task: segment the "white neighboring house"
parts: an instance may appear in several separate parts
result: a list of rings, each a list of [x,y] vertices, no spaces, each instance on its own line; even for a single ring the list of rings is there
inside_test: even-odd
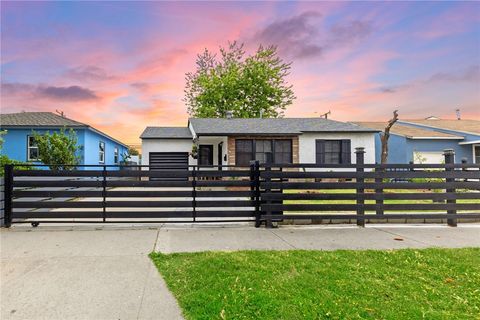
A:
[[[252,118],[248,119],[226,118],[190,118],[186,127],[147,127],[140,137],[142,141],[142,165],[150,165],[156,169],[167,168],[187,168],[187,165],[232,165],[247,166],[251,160],[257,159],[262,163],[273,163],[277,164],[294,163],[342,164],[355,163],[355,148],[360,147],[365,148],[365,163],[375,163],[375,136],[377,130],[346,122],[342,122],[321,118]],[[192,156],[192,149],[193,145],[198,145],[198,155],[195,160]]]

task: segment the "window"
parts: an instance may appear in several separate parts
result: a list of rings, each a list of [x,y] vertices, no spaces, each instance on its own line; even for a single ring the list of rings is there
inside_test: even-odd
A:
[[[213,145],[200,145],[199,148],[199,165],[213,165]]]
[[[273,161],[272,144],[272,140],[255,140],[255,160],[257,160],[261,163],[272,163]]]
[[[276,140],[262,139],[254,140],[238,139],[236,142],[236,165],[249,165],[251,160],[257,160],[261,163],[272,163],[279,164],[292,163],[292,140]]]
[[[288,164],[292,163],[292,141],[290,140],[274,140],[274,163],[279,164]]]
[[[316,140],[316,164],[351,164],[351,144],[350,140],[345,139],[343,140]]]
[[[38,147],[33,136],[27,136],[27,161],[38,161],[39,159],[39,152]]]
[[[119,152],[117,147],[115,147],[114,150],[114,163],[117,164],[118,164],[119,160]]]
[[[101,141],[99,143],[99,163],[105,163],[105,143]]]
[[[474,154],[475,152],[474,157],[475,157],[474,160],[476,164],[480,164],[480,146],[474,146]]]
[[[250,161],[254,159],[253,156],[253,140],[249,140],[237,139],[236,142],[236,156],[235,154],[236,160],[236,165],[249,165]]]

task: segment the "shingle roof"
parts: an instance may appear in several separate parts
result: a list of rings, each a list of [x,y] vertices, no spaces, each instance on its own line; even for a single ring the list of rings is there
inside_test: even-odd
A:
[[[363,127],[352,123],[342,122],[321,118],[270,118],[230,119],[220,118],[216,119],[208,118],[192,118],[188,120],[192,125],[194,130],[197,135],[236,135],[240,134],[261,135],[269,135],[300,134],[306,132],[377,132],[378,130]]]
[[[427,126],[436,128],[456,131],[463,132],[467,133],[480,134],[480,120],[451,120],[435,119],[430,120],[402,120],[402,122],[415,124]]]
[[[141,139],[156,138],[160,138],[181,139],[192,139],[192,135],[190,131],[187,127],[147,127],[143,132],[140,137]]]
[[[60,127],[75,128],[87,128],[116,142],[126,147],[129,147],[127,145],[116,139],[87,124],[70,119],[51,112],[20,112],[22,113],[0,114],[0,127],[35,127],[56,128]]]
[[[438,132],[431,130],[424,129],[416,127],[403,125],[397,123],[393,125],[390,131],[393,134],[404,136],[408,138],[425,138],[429,137],[440,138],[454,138],[463,139],[463,137],[458,136],[450,134]],[[385,127],[386,123],[384,122],[355,122],[356,124],[371,128],[376,129],[383,131]]]
[[[0,116],[0,126],[33,126],[56,127],[61,127],[65,126],[70,127],[85,127],[89,125],[75,121],[50,112],[20,112],[22,113],[2,114]]]

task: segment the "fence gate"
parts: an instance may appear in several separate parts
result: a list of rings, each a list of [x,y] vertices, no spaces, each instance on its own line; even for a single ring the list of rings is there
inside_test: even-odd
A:
[[[8,227],[12,223],[32,223],[35,227],[39,222],[60,223],[158,223],[219,222],[246,222],[255,220],[257,204],[255,189],[252,181],[254,167],[232,167],[225,166],[220,171],[218,166],[212,167],[189,166],[190,171],[183,168],[163,170],[157,167],[150,171],[148,167],[141,167],[145,170],[134,170],[112,166],[80,166],[80,170],[46,170],[41,165],[31,170],[17,170],[12,164],[5,167],[6,197],[5,223]]]

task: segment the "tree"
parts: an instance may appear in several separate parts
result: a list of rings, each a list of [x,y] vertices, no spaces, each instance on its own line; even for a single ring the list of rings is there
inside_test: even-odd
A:
[[[216,118],[225,117],[227,111],[232,111],[234,117],[242,118],[265,117],[282,117],[286,108],[296,98],[291,86],[287,83],[286,79],[291,68],[291,63],[286,63],[279,57],[275,46],[264,47],[260,46],[254,54],[247,57],[245,55],[244,45],[234,42],[229,44],[228,48],[220,47],[220,59],[217,60],[217,56],[206,49],[202,54],[197,55],[195,72],[186,74],[186,81],[184,101],[187,105],[190,116],[202,118]]]
[[[388,140],[390,136],[390,130],[393,125],[397,122],[398,118],[398,110],[393,111],[393,118],[389,120],[385,128],[383,133],[380,136],[382,148],[381,159],[381,164],[386,164],[388,160]]]
[[[61,132],[55,132],[51,135],[49,131],[45,134],[41,135],[35,132],[33,135],[39,151],[39,157],[43,163],[49,165],[51,170],[71,170],[75,169],[75,166],[79,164],[80,158],[77,154],[79,148],[77,144],[77,137],[75,132],[71,129],[66,133],[64,128],[59,131]]]
[[[128,150],[128,154],[131,156],[137,156],[139,155],[139,151],[135,148],[133,147],[129,147]]]

